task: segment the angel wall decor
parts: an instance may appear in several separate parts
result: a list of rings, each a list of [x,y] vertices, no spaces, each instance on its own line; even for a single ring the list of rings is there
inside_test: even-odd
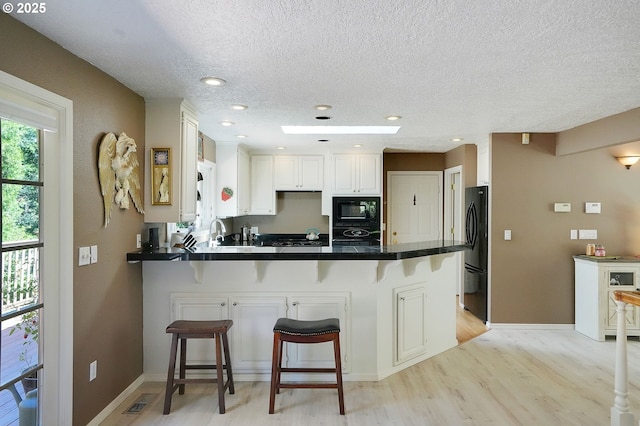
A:
[[[114,133],[109,132],[104,135],[100,143],[98,162],[100,184],[104,202],[104,212],[105,218],[104,225],[106,229],[110,219],[113,203],[117,204],[120,209],[129,209],[129,195],[139,213],[144,214],[142,202],[142,194],[139,175],[139,164],[136,153],[137,149],[135,141],[122,132],[117,139]]]

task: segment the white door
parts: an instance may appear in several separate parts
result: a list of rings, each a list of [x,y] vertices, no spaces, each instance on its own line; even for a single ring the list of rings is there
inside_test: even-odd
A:
[[[43,412],[50,424],[71,424],[73,364],[73,241],[60,235],[72,235],[73,215],[69,213],[73,204],[73,106],[71,101],[0,71],[0,116],[33,129],[40,129],[40,141],[21,145],[30,153],[39,152],[37,157],[27,154],[24,164],[41,163],[45,170],[27,169],[15,176],[9,176],[2,169],[3,191],[11,192],[12,187],[19,189],[30,202],[21,204],[20,208],[26,208],[23,225],[31,222],[35,227],[26,227],[21,234],[16,234],[20,229],[9,229],[14,235],[2,233],[3,271],[6,258],[14,254],[37,253],[35,257],[28,256],[14,265],[19,265],[20,271],[30,273],[28,283],[32,291],[19,293],[25,298],[12,308],[2,305],[2,325],[13,323],[23,327],[15,337],[23,337],[33,343],[23,344],[24,358],[38,373],[37,409],[38,415],[37,424],[44,424]],[[11,332],[8,327],[3,333],[0,361],[3,374],[0,381],[0,390],[15,391],[20,373],[19,368],[8,375],[5,368],[17,363],[19,355],[4,350],[8,341],[3,334]],[[20,282],[3,274],[3,301],[7,285]],[[10,225],[5,216],[5,208],[9,214],[9,205],[3,202],[3,219],[0,223],[0,228]],[[3,156],[11,144],[3,138]],[[46,285],[40,286],[41,278],[46,276]],[[31,316],[31,323],[23,322]]]
[[[389,227],[387,235],[388,244],[393,244],[437,240],[442,238],[442,210],[443,203],[441,194],[442,182],[442,172],[389,172],[388,177],[387,202],[388,219]]]

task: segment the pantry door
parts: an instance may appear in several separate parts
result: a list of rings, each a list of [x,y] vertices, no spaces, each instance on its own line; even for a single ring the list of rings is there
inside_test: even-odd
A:
[[[387,197],[387,215],[389,227],[387,231],[387,244],[409,243],[413,242],[437,240],[442,238],[443,204],[441,187],[443,179],[442,172],[434,171],[415,171],[407,172],[393,171],[388,173]]]

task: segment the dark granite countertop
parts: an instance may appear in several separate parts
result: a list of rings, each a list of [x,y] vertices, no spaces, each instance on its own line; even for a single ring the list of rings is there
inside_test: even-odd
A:
[[[239,245],[211,247],[195,247],[191,249],[171,248],[162,248],[149,252],[132,252],[127,254],[128,262],[145,261],[179,261],[266,260],[270,261],[289,260],[396,260],[441,254],[461,251],[468,247],[464,242],[440,240],[414,243],[408,243],[389,246],[347,246],[325,247],[310,246],[296,247],[270,247]]]
[[[575,259],[579,259],[596,262],[636,262],[634,263],[640,262],[640,256],[628,255],[618,255],[596,256],[578,255],[574,255],[573,258]]]

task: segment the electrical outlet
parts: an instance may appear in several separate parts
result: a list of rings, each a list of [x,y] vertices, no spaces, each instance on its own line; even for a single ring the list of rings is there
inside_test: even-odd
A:
[[[89,370],[89,381],[92,381],[96,379],[97,375],[97,360],[94,360],[94,361],[90,363]]]
[[[93,264],[98,262],[98,246],[96,245],[94,245],[90,247],[90,263]]]
[[[137,234],[136,237],[136,246],[139,250],[141,247],[141,234]]]

